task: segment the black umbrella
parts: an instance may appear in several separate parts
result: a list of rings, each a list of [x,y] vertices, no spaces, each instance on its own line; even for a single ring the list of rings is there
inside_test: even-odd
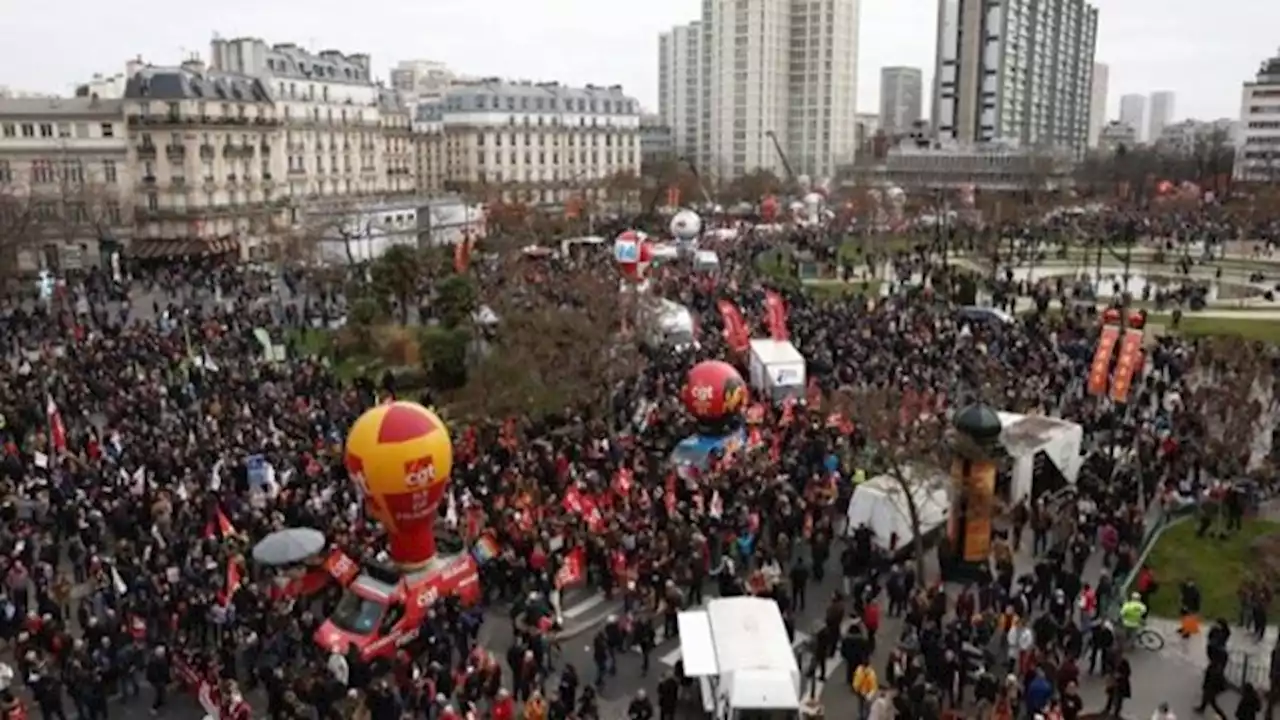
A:
[[[326,544],[325,535],[320,531],[310,528],[289,528],[271,533],[253,547],[252,556],[256,562],[272,566],[293,564],[299,562],[320,552]]]

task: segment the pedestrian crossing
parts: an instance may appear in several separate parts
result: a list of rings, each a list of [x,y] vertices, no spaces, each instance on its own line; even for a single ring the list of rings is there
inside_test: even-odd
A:
[[[574,635],[589,630],[606,622],[609,616],[622,614],[623,603],[619,592],[611,600],[600,591],[592,591],[585,588],[570,588],[560,592],[552,593],[550,599],[563,634]]]

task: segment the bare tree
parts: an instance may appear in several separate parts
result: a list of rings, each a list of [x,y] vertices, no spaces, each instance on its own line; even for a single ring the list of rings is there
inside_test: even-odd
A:
[[[913,557],[918,577],[924,577],[925,541],[921,524],[922,510],[920,503],[946,487],[946,471],[951,461],[947,447],[948,429],[946,418],[923,396],[891,388],[852,389],[843,387],[832,399],[832,408],[852,420],[871,470],[891,478],[906,508],[913,535]]]
[[[523,257],[516,253],[504,257],[499,267],[481,278],[481,301],[492,309],[498,320],[492,351],[477,365],[458,399],[465,412],[495,416],[518,414],[522,416],[538,415],[571,407],[576,411],[600,418],[606,413],[609,395],[616,382],[638,368],[639,358],[634,344],[620,340],[618,333],[626,309],[615,272],[605,262],[573,262]]]
[[[1228,336],[1198,339],[1194,370],[1190,378],[1191,393],[1184,401],[1191,412],[1186,415],[1198,424],[1194,429],[1206,459],[1216,467],[1218,477],[1229,477],[1257,464],[1270,448],[1270,431],[1274,426],[1280,399],[1272,369],[1276,356],[1276,347]]]
[[[15,272],[19,266],[18,259],[19,253],[35,248],[38,244],[40,231],[34,208],[34,203],[24,189],[12,184],[0,185],[0,267]],[[7,274],[1,269],[0,274]]]

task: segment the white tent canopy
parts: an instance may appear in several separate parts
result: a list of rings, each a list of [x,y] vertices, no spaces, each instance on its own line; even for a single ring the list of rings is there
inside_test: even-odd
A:
[[[888,475],[880,475],[858,485],[849,506],[847,514],[849,532],[865,523],[873,533],[876,544],[887,550],[896,551],[908,546],[914,539],[907,491],[897,479]],[[904,469],[905,480],[919,517],[921,533],[927,535],[944,526],[950,511],[949,477],[940,471],[909,467]]]

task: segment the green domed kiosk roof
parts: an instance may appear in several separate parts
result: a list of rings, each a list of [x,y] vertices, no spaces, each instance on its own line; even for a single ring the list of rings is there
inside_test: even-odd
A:
[[[990,442],[998,439],[1003,429],[1000,419],[995,409],[983,403],[975,403],[964,408],[957,412],[953,419],[953,426],[960,432],[979,442]]]

